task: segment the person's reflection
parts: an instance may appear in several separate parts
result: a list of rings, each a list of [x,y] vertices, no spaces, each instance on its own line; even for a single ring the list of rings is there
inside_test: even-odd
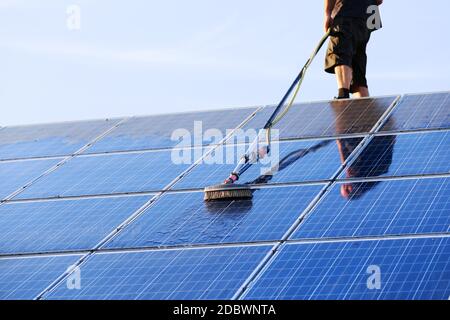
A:
[[[375,136],[352,163],[345,170],[346,178],[350,179],[355,178],[359,178],[378,177],[387,173],[392,163],[393,154],[396,138],[393,134],[384,136]],[[378,122],[385,111],[385,109],[376,104],[376,99],[371,106],[364,112],[364,117],[358,117],[358,110],[349,110],[353,105],[346,106],[341,102],[337,101],[332,104],[333,109],[336,115],[336,134],[344,134],[360,132],[369,132]],[[369,182],[351,182],[342,184],[340,190],[341,195],[345,198],[351,200],[357,199],[375,187],[379,183],[374,180]],[[364,138],[348,138],[346,139],[338,139],[337,142],[338,149],[342,163],[344,163],[360,144]],[[393,120],[391,120],[385,125],[388,127],[393,125]],[[353,108],[359,105],[355,104]],[[348,109],[343,110],[345,106]]]
[[[346,178],[364,178],[381,176],[387,173],[392,163],[393,151],[396,137],[392,135],[390,136],[375,136],[370,142],[361,152],[355,160],[345,169]],[[350,182],[341,185],[341,194],[344,198],[351,199],[357,199],[377,185],[379,182]],[[341,139],[337,140],[338,149],[341,157],[343,163],[361,142],[363,138],[352,138],[350,139]]]
[[[393,134],[383,136],[375,136],[346,170],[346,178],[350,179],[355,178],[364,178],[380,176],[387,173],[392,163],[393,152],[396,138]],[[348,102],[338,100],[331,103],[335,115],[336,135],[345,135],[364,132],[368,134],[379,121],[386,110],[384,106],[378,105],[375,99],[370,104],[361,102],[348,104]],[[290,153],[281,159],[277,165],[267,172],[246,184],[266,184],[270,182],[276,173],[285,169],[297,161],[311,153],[316,152],[330,144],[334,140],[325,140],[306,149],[299,149]],[[351,182],[342,184],[340,192],[344,198],[352,200],[360,197],[378,184],[377,181],[371,182]],[[361,143],[364,138],[359,137],[357,138],[345,138],[336,140],[341,162],[344,163]],[[388,128],[394,125],[392,119],[384,126]],[[364,113],[364,117],[360,116]]]

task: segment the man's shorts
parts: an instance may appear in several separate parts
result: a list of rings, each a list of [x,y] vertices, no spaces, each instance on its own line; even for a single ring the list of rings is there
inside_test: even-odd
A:
[[[350,66],[353,70],[353,79],[350,90],[352,93],[356,92],[358,87],[368,87],[366,77],[367,59],[366,50],[370,37],[370,31],[367,27],[365,19],[342,17],[337,17],[334,22],[331,32],[329,45],[327,51],[325,65],[325,71],[329,73],[335,73],[335,67],[341,65]]]

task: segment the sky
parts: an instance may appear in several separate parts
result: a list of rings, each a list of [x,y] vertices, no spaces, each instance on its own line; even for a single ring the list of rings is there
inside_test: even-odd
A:
[[[0,103],[1,113],[0,126],[118,117],[266,105],[278,102],[322,36],[323,28],[323,0],[248,0],[244,1],[192,0],[188,1],[174,0],[157,1],[153,0],[0,0]],[[368,78],[371,94],[375,96],[419,92],[446,91],[450,89],[450,45],[448,34],[448,15],[450,4],[449,0],[418,1],[402,0],[385,0],[381,10],[384,28],[373,34],[368,50],[369,59]],[[323,72],[324,48],[309,70],[297,101],[327,100],[337,94],[334,77]]]

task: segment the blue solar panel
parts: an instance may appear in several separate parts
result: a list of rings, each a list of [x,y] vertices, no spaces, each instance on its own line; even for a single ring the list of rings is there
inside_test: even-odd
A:
[[[360,134],[370,132],[392,104],[397,97],[393,96],[391,97],[337,101],[333,101],[310,103],[297,104],[287,114],[273,129],[280,129],[280,138],[285,139],[312,137],[318,137],[353,134]],[[267,107],[258,113],[244,128],[246,130],[252,128],[262,128],[274,109],[274,107]]]
[[[444,132],[394,135],[375,136],[370,142],[347,168],[340,178],[360,178],[365,177],[388,176],[418,175],[423,174],[444,174],[450,172],[450,155],[448,151],[450,148],[450,131]]]
[[[54,124],[36,125],[12,127],[7,127],[0,131],[0,160],[9,159],[67,155],[72,154],[117,124],[120,120],[116,119],[114,120],[82,121],[83,122],[70,122]]]
[[[389,121],[382,129],[382,131],[404,131],[422,129],[429,129],[450,128],[450,92],[443,92],[443,93],[409,95],[403,97],[399,104],[395,109]]]
[[[254,200],[230,201],[207,203],[202,202],[203,193],[199,192],[166,195],[156,202],[154,206],[116,237],[106,246],[110,248],[157,246],[228,243],[276,240],[280,240],[308,205],[319,193],[323,185],[266,189],[254,191]]]
[[[19,199],[53,197],[121,193],[151,191],[161,190],[191,165],[187,164],[173,164],[170,151],[154,152],[133,153],[125,154],[110,154],[95,156],[80,156],[73,159],[57,170],[39,181],[19,195]]]
[[[252,247],[237,247],[202,249],[136,252],[104,254],[96,254],[81,267],[81,273],[82,277],[81,290],[69,290],[63,283],[43,298],[50,299],[153,299],[161,300],[168,299],[203,299],[230,299],[269,251],[272,246],[254,246]]]
[[[62,160],[53,159],[51,160],[34,160],[24,161],[4,162],[0,162],[0,199],[4,199],[30,182],[42,174]]]
[[[0,254],[15,254],[19,253],[44,252],[91,249],[145,203],[150,197],[119,197],[117,198],[103,198],[72,200],[63,200],[17,203],[6,203],[0,207]]]
[[[450,232],[450,178],[407,180],[345,184],[337,184],[320,202],[292,237],[296,239],[303,238],[353,237],[358,236],[381,235],[416,234],[446,232]],[[347,195],[349,188],[353,188],[353,196],[344,198],[343,194]]]
[[[52,256],[38,257],[16,258],[0,258],[0,300],[28,300],[33,299],[45,289],[81,257],[78,255],[70,255],[66,256]]]
[[[207,130],[214,129],[218,130],[224,138],[227,130],[235,129],[247,118],[256,111],[256,108],[243,108],[218,111],[210,111],[151,116],[145,117],[136,117],[129,120],[121,125],[86,151],[87,153],[121,151],[140,150],[160,148],[168,148],[179,144],[179,139],[172,140],[172,135],[175,130],[180,129],[186,129],[190,134],[190,138],[186,141],[190,146],[207,145],[211,143],[217,143],[220,141],[212,141],[201,136],[194,138],[196,130],[193,128],[202,128],[200,134],[207,134]],[[195,124],[196,121],[200,123]]]
[[[342,157],[348,157],[364,138],[350,138],[348,139],[343,139],[347,145],[353,148],[348,154],[340,155],[339,147],[335,140],[297,141],[274,143],[272,146],[271,156],[263,161],[266,163],[255,164],[245,173],[240,178],[240,183],[264,184],[273,183],[282,183],[312,181],[324,180],[331,179],[340,167]],[[245,153],[246,149],[245,145],[238,145],[232,146],[230,145],[226,147],[219,146],[217,151],[195,168],[184,178],[177,183],[173,188],[178,189],[203,188],[209,185],[214,184],[221,183],[234,169],[241,156]],[[231,161],[227,160],[227,157],[231,157]]]
[[[304,244],[292,244],[284,246],[279,254],[251,288],[245,298],[252,299],[374,299],[448,299],[450,292],[450,267],[448,258],[450,254],[450,238],[436,238],[434,239],[395,240]]]
[[[276,125],[282,141],[272,145],[272,154],[268,161],[252,166],[240,179],[239,183],[253,185],[253,199],[204,203],[202,188],[223,182],[247,149],[237,129],[249,118],[243,129],[260,129],[275,107],[237,109],[131,118],[127,120],[93,121],[5,128],[0,128],[0,199],[4,199],[34,179],[33,184],[0,205],[0,299],[33,299],[81,258],[80,252],[90,252],[81,266],[81,290],[70,290],[62,279],[44,298],[51,299],[231,299],[240,290],[251,274],[255,276],[243,297],[249,299],[447,299],[450,295],[450,176],[450,130],[449,93],[404,96],[392,110],[396,96],[298,104]],[[47,175],[35,180],[63,159],[100,138],[81,155],[77,155]],[[369,270],[379,270],[381,274],[380,288],[368,288]],[[134,220],[127,220],[158,192],[171,186]],[[277,243],[279,250],[262,269],[258,268]],[[191,165],[212,147],[218,147],[197,166]],[[216,144],[235,128],[233,137],[223,146]],[[188,135],[181,145],[175,134],[178,128]],[[173,149],[188,144],[199,148]],[[124,229],[116,229],[126,221]]]

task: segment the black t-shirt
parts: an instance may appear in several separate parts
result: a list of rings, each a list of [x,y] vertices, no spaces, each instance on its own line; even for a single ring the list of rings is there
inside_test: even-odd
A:
[[[376,0],[337,0],[333,12],[333,17],[346,17],[361,18],[365,19],[369,16],[367,12],[368,7],[376,4]]]

